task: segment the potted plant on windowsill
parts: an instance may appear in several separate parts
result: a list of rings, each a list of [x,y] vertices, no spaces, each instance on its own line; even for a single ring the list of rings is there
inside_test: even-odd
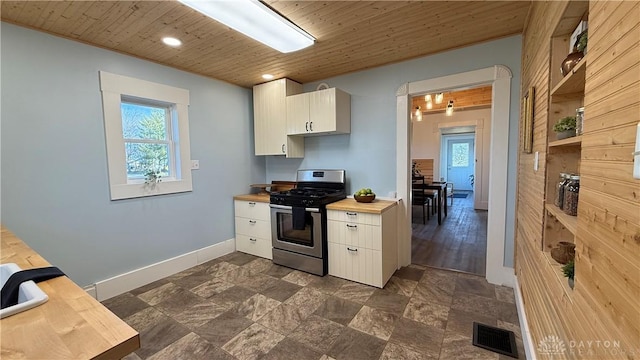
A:
[[[562,268],[562,269],[564,276],[568,278],[568,283],[571,289],[575,288],[574,287],[574,276],[575,272],[574,265],[574,260],[572,260],[565,264]]]
[[[558,140],[576,136],[576,116],[568,116],[559,120],[555,123],[553,127],[553,131],[556,132],[556,136]]]
[[[148,170],[145,174],[145,186],[149,186],[152,190],[156,185],[162,181],[161,178],[160,171],[150,170]]]

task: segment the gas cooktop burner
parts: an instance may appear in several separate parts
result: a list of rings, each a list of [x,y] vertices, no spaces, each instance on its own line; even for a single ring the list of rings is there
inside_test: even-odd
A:
[[[283,192],[280,194],[287,195],[295,196],[299,196],[318,197],[327,196],[331,194],[335,194],[340,192],[340,190],[330,189],[303,188],[290,189],[292,190],[287,192]]]
[[[296,207],[321,207],[333,202],[346,198],[344,175],[344,171],[328,170],[299,170],[297,178],[298,187],[287,191],[271,193],[270,202],[272,204]]]

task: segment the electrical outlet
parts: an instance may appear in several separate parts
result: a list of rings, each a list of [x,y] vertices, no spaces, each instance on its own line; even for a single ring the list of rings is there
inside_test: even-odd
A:
[[[198,170],[200,169],[199,160],[191,160],[191,170]]]
[[[538,171],[539,167],[539,152],[537,151],[535,152],[534,161],[534,171]]]

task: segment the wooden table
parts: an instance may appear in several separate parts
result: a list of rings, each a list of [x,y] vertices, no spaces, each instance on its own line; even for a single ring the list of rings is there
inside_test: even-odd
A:
[[[67,277],[59,277],[38,283],[39,287],[48,295],[49,299],[46,303],[31,309],[0,320],[0,359],[119,359],[140,348],[139,334]],[[51,266],[48,262],[8,230],[1,227],[1,252],[0,263],[15,263],[23,269]]]
[[[422,188],[426,190],[436,190],[438,193],[438,202],[437,206],[438,218],[438,224],[441,225],[443,219],[442,215],[443,213],[442,209],[444,208],[444,217],[447,217],[447,212],[448,210],[446,198],[447,198],[447,188],[445,182],[439,183],[426,183],[423,176],[413,176],[412,180],[414,185],[418,185]]]

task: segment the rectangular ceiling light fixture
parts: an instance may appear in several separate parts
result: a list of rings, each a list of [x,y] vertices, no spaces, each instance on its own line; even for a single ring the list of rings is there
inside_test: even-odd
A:
[[[178,0],[182,3],[207,16],[270,47],[283,53],[294,52],[310,46],[314,44],[315,38],[259,1],[253,0],[212,0],[208,1],[198,0]]]

